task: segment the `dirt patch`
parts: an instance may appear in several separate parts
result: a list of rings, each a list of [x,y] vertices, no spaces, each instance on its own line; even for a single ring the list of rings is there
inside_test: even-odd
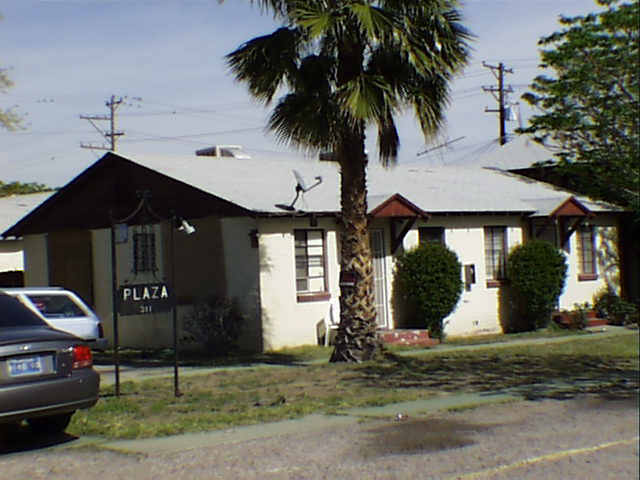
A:
[[[476,442],[469,433],[476,432],[484,432],[491,429],[491,425],[466,422],[452,419],[421,418],[398,421],[377,426],[363,431],[368,438],[365,446],[361,449],[361,453],[364,458],[378,457],[389,455],[404,454],[409,455],[440,451],[468,446]]]

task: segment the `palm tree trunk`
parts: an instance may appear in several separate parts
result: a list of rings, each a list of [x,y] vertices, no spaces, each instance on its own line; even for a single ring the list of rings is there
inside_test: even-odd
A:
[[[372,256],[369,241],[368,229],[366,175],[367,159],[364,150],[364,134],[359,134],[351,137],[348,141],[343,141],[337,152],[341,167],[341,197],[342,229],[340,234],[341,252],[341,278],[346,278],[345,273],[355,281],[353,286],[341,284],[341,295],[340,299],[341,313],[335,348],[330,361],[362,362],[372,358],[381,347],[376,330],[376,313],[373,292],[373,277]]]

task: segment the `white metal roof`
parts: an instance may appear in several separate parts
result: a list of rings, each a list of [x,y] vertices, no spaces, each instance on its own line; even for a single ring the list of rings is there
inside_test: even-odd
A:
[[[301,195],[295,205],[297,209],[309,212],[336,212],[340,210],[339,197],[339,167],[335,162],[250,159],[239,159],[189,156],[125,155],[117,153],[133,162],[173,178],[257,213],[287,213],[275,204],[290,204],[295,196],[296,181],[291,170],[296,169],[309,185],[314,183],[314,177],[321,176],[323,180],[320,185]],[[454,213],[527,212],[536,213],[541,209],[547,211],[552,204],[551,211],[573,194],[547,184],[495,169],[467,166],[426,167],[400,164],[386,170],[371,160],[367,175],[369,210],[373,209],[396,192],[423,210],[430,213]],[[584,197],[576,196],[580,202],[594,211],[615,211],[620,209],[609,205],[593,202]]]
[[[42,192],[22,195],[12,195],[0,198],[0,240],[3,238],[1,234],[3,232],[18,222],[22,218],[37,206],[56,192]]]

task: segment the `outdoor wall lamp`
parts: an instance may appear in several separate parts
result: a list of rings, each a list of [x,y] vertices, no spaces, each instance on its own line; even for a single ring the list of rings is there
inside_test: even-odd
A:
[[[188,220],[177,218],[180,222],[180,227],[179,225],[178,230],[183,232],[189,235],[193,234],[196,230],[197,229],[186,221]]]

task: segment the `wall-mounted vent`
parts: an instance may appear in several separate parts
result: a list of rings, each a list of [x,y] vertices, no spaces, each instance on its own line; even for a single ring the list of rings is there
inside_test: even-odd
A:
[[[214,146],[198,150],[195,152],[197,156],[202,156],[224,158],[251,159],[251,157],[246,153],[242,151],[242,146],[238,145],[216,145]]]

